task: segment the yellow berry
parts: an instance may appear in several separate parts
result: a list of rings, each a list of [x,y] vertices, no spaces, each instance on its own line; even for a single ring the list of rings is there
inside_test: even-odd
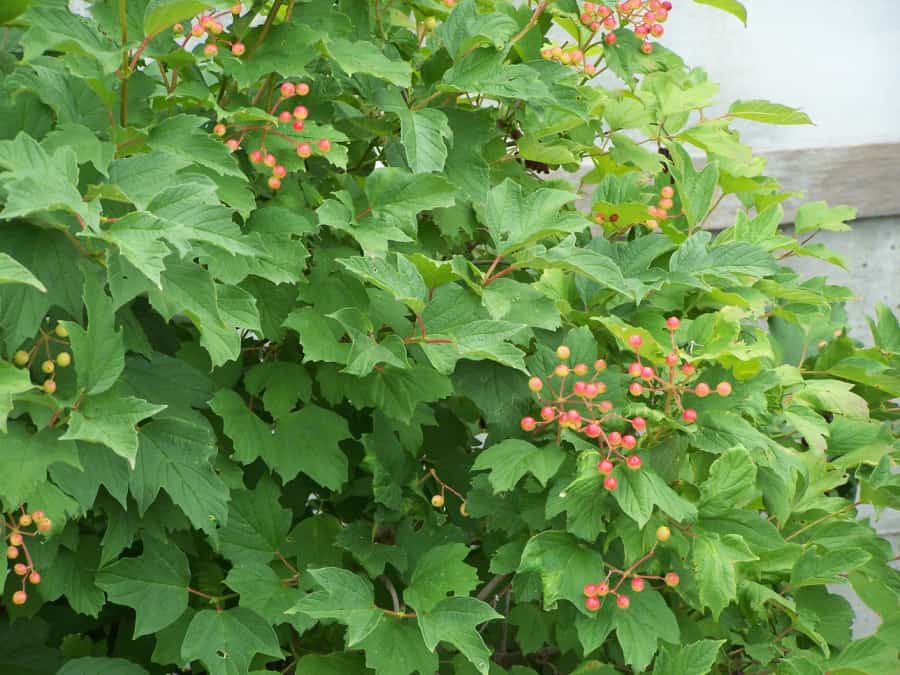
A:
[[[14,363],[18,366],[24,366],[28,363],[29,359],[29,353],[23,350],[20,350],[14,353]]]
[[[57,336],[61,338],[65,338],[68,337],[69,333],[65,326],[59,322],[56,326],[54,331]]]
[[[64,368],[69,366],[71,363],[71,355],[67,352],[60,352],[56,358],[56,364],[60,367]]]
[[[666,526],[660,526],[656,531],[656,536],[657,540],[661,542],[665,542],[669,540],[671,536],[671,530]]]
[[[434,508],[440,508],[444,506],[445,500],[443,496],[439,494],[435,494],[431,499],[431,503]]]
[[[48,359],[42,362],[41,367],[42,372],[46,374],[50,374],[54,372],[55,368],[53,361]]]

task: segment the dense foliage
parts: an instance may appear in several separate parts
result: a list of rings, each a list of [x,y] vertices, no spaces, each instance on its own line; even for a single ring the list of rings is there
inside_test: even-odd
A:
[[[840,266],[840,256],[809,240],[820,230],[845,230],[854,210],[818,202],[800,208],[793,237],[781,232],[783,190],[730,126],[737,119],[773,124],[807,124],[804,113],[763,100],[740,101],[711,117],[717,86],[662,45],[671,3],[477,0],[257,0],[244,6],[191,0],[95,0],[81,17],[60,0],[3,3],[0,81],[0,491],[9,564],[0,641],[0,672],[21,674],[114,675],[173,672],[422,675],[440,673],[770,673],[806,675],[898,672],[900,576],[888,564],[895,554],[856,510],[900,506],[895,429],[900,382],[900,325],[886,307],[871,322],[872,348],[845,334],[847,290],[822,278],[800,279],[782,260],[812,255]],[[847,584],[884,620],[875,636],[851,640],[851,607],[832,587]],[[741,203],[734,225],[713,237],[703,225],[724,197]],[[737,0],[701,0],[744,20]]]

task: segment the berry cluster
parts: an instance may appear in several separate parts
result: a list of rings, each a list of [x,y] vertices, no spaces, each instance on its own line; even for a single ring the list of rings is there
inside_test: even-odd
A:
[[[685,423],[692,424],[698,419],[696,410],[684,407],[682,397],[686,393],[692,393],[702,399],[714,391],[707,383],[695,382],[697,373],[694,364],[682,362],[675,339],[675,334],[681,323],[677,317],[670,317],[665,320],[670,336],[671,350],[665,358],[666,370],[665,375],[660,375],[653,367],[643,364],[639,353],[644,339],[638,334],[633,334],[628,337],[628,344],[636,353],[636,361],[630,363],[627,369],[628,374],[635,379],[629,386],[629,393],[635,397],[664,395],[664,413],[670,416],[673,404]],[[725,380],[716,385],[715,392],[724,398],[732,393],[732,385]]]
[[[617,3],[614,11],[602,3],[584,2],[580,19],[581,23],[594,34],[603,29],[610,31],[603,35],[603,42],[609,46],[617,42],[617,35],[613,31],[618,27],[632,26],[633,33],[642,40],[640,50],[646,54],[652,53],[653,47],[650,38],[660,38],[664,33],[663,23],[667,20],[672,6],[672,2],[655,0],[624,0]]]
[[[592,76],[597,73],[597,65],[586,61],[584,52],[576,47],[562,47],[558,45],[544,46],[541,50],[541,56],[546,60],[554,60],[565,65],[570,65],[574,67],[580,67],[585,75]]]
[[[581,362],[570,368],[566,362],[571,358],[571,350],[563,344],[555,351],[560,362],[546,379],[546,387],[551,393],[550,398],[540,398],[540,421],[530,417],[521,418],[520,427],[528,433],[555,423],[558,439],[563,429],[569,429],[596,441],[604,457],[598,464],[598,471],[605,476],[604,487],[611,491],[618,487],[618,480],[611,474],[614,468],[614,460],[623,462],[630,470],[640,470],[642,463],[640,455],[631,453],[638,445],[638,438],[646,432],[647,423],[644,418],[637,416],[629,419],[613,411],[614,403],[602,398],[608,386],[597,378],[608,367],[602,358],[594,362],[592,375],[588,378],[590,368]],[[528,387],[537,394],[545,390],[545,380],[539,377],[530,377]],[[635,433],[623,433],[610,427],[621,427],[626,424]]]
[[[219,121],[213,128],[213,134],[220,137],[231,135],[226,141],[227,147],[233,152],[241,148],[244,137],[252,131],[262,130],[262,146],[249,153],[250,161],[256,165],[262,165],[271,169],[268,185],[273,190],[279,190],[282,185],[282,180],[287,174],[287,168],[278,162],[277,157],[266,149],[265,142],[269,134],[289,141],[294,145],[297,155],[302,159],[306,159],[313,155],[313,147],[309,142],[295,139],[277,130],[275,122],[267,122],[262,125],[237,125],[231,126]],[[310,86],[304,82],[295,83],[285,82],[279,86],[279,96],[268,112],[277,118],[278,124],[289,125],[294,132],[303,132],[309,113],[308,108],[301,104],[296,104],[295,97],[303,97],[310,93]],[[332,145],[330,139],[322,138],[316,144],[317,149],[324,154],[331,150]]]
[[[45,533],[52,529],[52,521],[40,510],[35,510],[31,514],[27,513],[23,507],[19,516],[6,516],[4,525],[10,530],[7,536],[8,545],[6,555],[9,560],[18,560],[21,553],[24,557],[25,562],[18,562],[13,565],[13,570],[16,575],[22,578],[20,590],[13,593],[12,602],[16,605],[23,605],[27,600],[26,584],[38,585],[42,578],[39,572],[35,569],[31,555],[25,542],[25,537],[34,537],[41,533]]]
[[[649,229],[654,230],[659,227],[659,221],[666,221],[670,216],[669,212],[674,206],[675,189],[671,186],[667,185],[660,188],[659,198],[656,204],[648,207],[647,212],[650,217],[644,223]],[[594,221],[598,224],[604,223],[607,219],[612,223],[616,223],[619,219],[619,214],[613,213],[607,217],[600,213],[594,216]]]
[[[58,351],[54,357],[50,344],[60,344],[68,346],[67,338],[68,332],[64,325],[57,323],[52,335],[42,330],[40,336],[29,351],[22,350],[16,351],[13,357],[14,364],[19,367],[31,369],[42,347],[46,358],[40,363],[40,371],[47,376],[40,386],[47,394],[53,394],[57,391],[56,374],[56,367],[65,368],[71,365],[72,361],[71,354],[67,351]]]
[[[457,497],[460,501],[459,512],[464,517],[468,517],[468,513],[466,506],[465,497],[459,492],[443,481],[438,475],[435,469],[431,468],[419,482],[423,482],[431,479],[436,483],[440,490],[440,492],[433,495],[430,500],[432,506],[437,509],[443,508],[446,502],[446,493],[448,492]]]
[[[634,593],[639,593],[646,589],[647,581],[662,581],[661,587],[676,587],[680,581],[679,575],[674,570],[662,576],[637,573],[637,569],[655,555],[657,545],[655,543],[650,551],[625,570],[606,564],[607,573],[603,581],[586,584],[583,589],[585,598],[584,605],[589,612],[596,612],[602,607],[603,599],[608,596],[615,597],[617,607],[624,610],[630,607],[630,597],[619,590],[627,580]],[[670,538],[671,532],[667,526],[660,526],[656,532],[656,537],[659,542],[665,542]],[[618,578],[612,581],[615,574]]]
[[[221,36],[225,33],[226,28],[220,19],[228,15],[238,16],[243,12],[242,3],[237,3],[227,10],[217,13],[210,12],[199,16],[192,24],[190,30],[182,42],[182,47],[186,46],[190,38],[206,39],[203,50],[204,54],[209,57],[218,56],[220,43],[230,47],[231,53],[239,57],[245,53],[247,47],[238,40],[231,42]],[[185,34],[185,28],[183,24],[177,22],[172,28],[174,35],[180,36]]]

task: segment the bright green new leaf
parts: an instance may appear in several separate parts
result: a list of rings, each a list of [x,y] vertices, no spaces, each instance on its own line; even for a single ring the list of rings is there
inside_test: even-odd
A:
[[[797,109],[763,100],[740,100],[733,102],[729,109],[729,116],[745,119],[768,124],[783,125],[797,125],[812,124],[811,117]]]
[[[857,209],[847,206],[828,207],[827,203],[823,201],[804,203],[798,210],[795,217],[795,232],[799,234],[815,230],[838,231],[850,231],[851,227],[844,222],[856,219]]]
[[[0,361],[0,433],[7,433],[7,419],[14,406],[14,400],[18,395],[26,393],[34,388],[29,373],[26,369],[18,368],[12,364],[5,361]]]
[[[737,0],[693,0],[698,3],[711,6],[731,14],[740,20],[746,27],[747,21],[747,11],[744,5]]]

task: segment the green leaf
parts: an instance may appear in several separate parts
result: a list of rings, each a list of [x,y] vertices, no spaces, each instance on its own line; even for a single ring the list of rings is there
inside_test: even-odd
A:
[[[184,20],[201,13],[211,7],[217,8],[229,6],[228,2],[224,0],[150,0],[146,7],[144,15],[144,35],[152,35],[170,27],[177,22]]]
[[[823,201],[805,203],[799,207],[795,217],[795,232],[798,234],[815,230],[838,231],[848,231],[852,229],[845,221],[856,219],[857,209],[847,206],[828,207],[827,203]]]
[[[729,109],[729,116],[745,119],[768,124],[783,125],[795,125],[812,124],[812,121],[807,114],[797,109],[763,100],[739,100],[732,103]]]
[[[580,213],[574,212],[559,213],[561,208],[575,199],[577,195],[570,192],[548,188],[540,188],[526,195],[522,186],[508,178],[489,192],[485,205],[476,207],[493,241],[498,255],[507,256],[522,248],[555,236],[584,231],[589,224]]]
[[[300,612],[317,619],[333,619],[347,626],[346,643],[348,648],[357,645],[377,628],[383,617],[383,612],[374,605],[374,594],[372,585],[368,580],[341,568],[328,567],[309,570],[309,574],[323,590],[315,591],[302,598],[288,613]]]
[[[428,649],[434,651],[440,641],[454,646],[484,675],[488,674],[491,653],[476,627],[483,623],[503,617],[486,604],[474,598],[464,597],[453,597],[442,600],[428,612],[417,614],[417,619],[423,638]]]
[[[14,406],[14,399],[19,395],[27,392],[34,388],[27,369],[19,368],[8,362],[0,361],[0,433],[7,433],[7,419]]]
[[[709,476],[701,486],[701,497],[699,508],[704,515],[724,514],[743,506],[757,495],[756,487],[756,467],[748,451],[742,448],[735,448],[720,456],[710,467]]]
[[[790,585],[795,588],[828,584],[840,584],[847,583],[846,574],[866,564],[872,557],[868,552],[858,549],[848,549],[833,551],[828,551],[820,555],[811,547],[797,560],[791,573]]]
[[[900,353],[900,324],[896,315],[883,303],[878,302],[875,307],[875,320],[867,318],[874,341],[881,349],[894,353]]]
[[[70,335],[75,370],[78,377],[78,385],[89,396],[101,394],[113,387],[124,369],[125,363],[125,350],[122,332],[116,330],[115,319],[115,311],[112,300],[106,293],[102,275],[91,272],[85,274],[84,298],[88,319],[88,329],[82,328],[79,324],[71,322],[63,322]],[[133,456],[128,460],[133,464]]]
[[[644,672],[657,650],[658,640],[678,644],[680,637],[679,627],[675,616],[664,600],[662,595],[652,589],[627,595],[632,603],[626,612],[611,607],[612,603],[608,602],[607,611],[613,611],[613,623],[616,629],[617,639],[622,648],[626,663],[630,664],[636,672]]]
[[[251,490],[239,490],[232,492],[228,512],[227,522],[219,533],[220,540],[219,547],[223,555],[235,564],[266,564],[275,558],[279,549],[286,539],[291,525],[290,512],[282,507],[279,500],[281,495],[279,487],[271,480],[265,477]]]
[[[702,230],[688,238],[671,257],[669,261],[669,271],[692,274],[702,277],[708,276],[730,278],[734,273],[758,277],[770,276],[775,273],[777,266],[773,257],[761,247],[745,242],[730,242],[710,247],[711,233]]]
[[[410,582],[403,594],[403,599],[418,612],[429,612],[450,593],[456,596],[467,596],[478,584],[478,574],[475,568],[463,562],[469,553],[469,549],[465,544],[452,543],[434,547],[427,551],[418,561],[412,575]]]
[[[4,253],[0,253],[0,284],[26,284],[44,293],[48,292],[46,288],[37,277],[36,277],[24,266],[10,256]]]
[[[472,468],[476,470],[490,470],[489,479],[495,492],[505,492],[513,489],[525,474],[530,473],[544,486],[556,473],[565,458],[565,454],[556,444],[539,448],[525,441],[516,439],[507,439],[499,443],[491,446],[479,454]]]
[[[79,440],[92,442],[104,445],[128,461],[129,465],[134,469],[139,446],[137,424],[165,409],[166,405],[155,405],[134,397],[122,397],[113,392],[106,393],[87,398],[82,406],[72,413],[66,433],[60,439],[65,440]]]
[[[181,650],[182,658],[186,661],[200,661],[211,675],[232,675],[249,672],[251,662],[258,653],[277,659],[283,657],[277,637],[270,624],[256,613],[242,606],[220,611],[210,609],[198,612],[189,625]]]
[[[370,525],[364,521],[360,520],[349,524],[343,528],[335,539],[334,544],[350,552],[372,578],[382,574],[388,564],[403,572],[406,568],[407,558],[405,550],[395,545],[379,543],[375,538],[374,533]]]
[[[619,265],[608,256],[591,250],[577,247],[575,237],[568,237],[556,246],[545,250],[538,246],[529,253],[533,256],[528,261],[529,266],[539,269],[561,269],[579,274],[604,287],[615,291],[629,298],[638,299],[641,295],[641,283],[635,280],[626,280]]]
[[[665,645],[654,664],[653,675],[706,675],[711,669],[718,653],[725,641],[707,639],[680,646]]]
[[[735,568],[736,563],[752,561],[758,559],[739,535],[728,534],[722,537],[716,536],[699,535],[693,539],[693,566],[698,587],[701,605],[711,610],[714,619],[718,619],[721,613],[737,596],[737,576]]]
[[[437,652],[425,646],[421,632],[411,621],[395,617],[385,616],[378,625],[359,645],[366,653],[366,665],[377,673],[389,673],[399,675],[406,675],[412,673],[435,672],[439,665]]]
[[[409,87],[411,83],[411,72],[409,64],[405,61],[388,59],[375,44],[365,41],[353,42],[339,38],[328,41],[327,50],[329,54],[343,71],[350,75],[360,72],[384,80],[401,87]]]
[[[868,405],[864,399],[851,391],[855,385],[851,383],[827,379],[805,381],[803,387],[795,394],[795,398],[808,403],[817,409],[853,417],[868,419],[869,415]]]
[[[448,154],[448,145],[452,145],[453,135],[445,114],[438,110],[427,108],[420,111],[411,111],[404,106],[399,112],[401,127],[401,139],[409,168],[415,174],[420,173],[439,172],[443,170]]]
[[[691,521],[697,518],[696,507],[673,491],[656,473],[648,469],[634,471],[620,467],[614,472],[619,481],[619,487],[612,494],[623,511],[637,523],[639,527],[643,527],[652,515],[653,507],[657,506],[673,518],[680,521]]]
[[[747,11],[743,4],[737,0],[693,0],[697,3],[711,6],[731,14],[737,18],[746,26],[747,22]]]
[[[436,33],[453,59],[457,60],[462,56],[480,46],[491,45],[499,49],[518,31],[519,27],[514,19],[507,15],[499,12],[494,12],[478,14],[475,0],[466,0],[460,2],[445,22],[437,28]]]
[[[234,565],[223,582],[240,596],[240,606],[253,611],[274,625],[289,623],[301,634],[314,625],[315,621],[299,613],[290,615],[284,614],[304,595],[299,589],[286,586],[271,567],[256,563]]]
[[[125,558],[103,568],[97,575],[96,584],[107,593],[108,598],[111,602],[132,607],[136,613],[134,638],[155,633],[176,621],[188,606],[188,587],[190,583],[190,570],[187,558],[178,546],[172,543],[164,543],[148,536],[145,540],[141,557]]]
[[[0,446],[0,497],[5,505],[16,506],[24,502],[27,496],[39,485],[47,480],[47,469],[55,463],[63,463],[73,467],[80,468],[76,443],[61,440],[57,431],[46,429],[36,434],[31,434],[24,425],[13,423],[4,432]]]
[[[531,537],[525,547],[517,572],[535,572],[540,576],[542,587],[545,607],[549,609],[554,607],[561,598],[567,600],[580,609],[583,609],[583,586],[594,579],[603,567],[603,559],[599,553],[593,550],[573,536],[564,532],[548,530]]]
[[[87,656],[69,660],[57,671],[55,675],[147,675],[148,671],[134,662],[121,658],[115,658]]]
[[[160,490],[164,490],[176,506],[182,510],[195,528],[211,533],[227,519],[228,488],[210,464],[217,451],[216,440],[208,423],[204,418],[197,416],[185,419],[157,419],[142,427],[140,434],[140,444],[134,471],[130,477],[130,489],[138,505],[139,513],[145,514],[156,498]]]
[[[385,291],[417,313],[422,313],[427,302],[428,290],[421,275],[413,264],[404,256],[394,256],[388,259],[376,259],[360,257],[342,259],[337,261],[346,269],[363,280]]]
[[[709,212],[712,206],[719,175],[718,163],[714,162],[707,164],[699,173],[694,167],[692,160],[681,146],[672,145],[671,149],[675,158],[673,174],[678,186],[678,194],[681,199],[686,220],[690,228],[694,228],[701,224]]]

